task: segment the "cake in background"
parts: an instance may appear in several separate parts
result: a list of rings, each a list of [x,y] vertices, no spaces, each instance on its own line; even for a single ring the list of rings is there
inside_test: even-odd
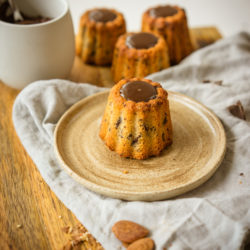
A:
[[[115,44],[119,36],[126,32],[126,24],[123,15],[119,12],[113,9],[99,8],[94,8],[96,9],[89,10],[83,14],[80,20],[79,30],[76,39],[76,53],[82,60],[85,63],[97,65],[110,65],[112,61]]]
[[[161,6],[150,8],[143,14],[142,21],[142,31],[147,32],[152,32],[161,36],[164,38],[168,46],[169,55],[170,57],[170,61],[171,65],[178,64],[181,60],[192,52],[192,47],[185,10],[177,6],[164,5],[166,6]]]
[[[144,32],[140,32],[136,33],[128,33],[120,36],[116,44],[113,59],[111,71],[115,83],[124,78],[143,77],[166,68],[170,66],[169,63],[168,52],[166,44],[164,39],[159,36],[152,33]]]

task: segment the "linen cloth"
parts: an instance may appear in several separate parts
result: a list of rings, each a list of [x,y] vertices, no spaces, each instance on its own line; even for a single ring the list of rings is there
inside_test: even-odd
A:
[[[17,97],[13,109],[13,122],[20,140],[39,170],[44,179],[58,197],[76,216],[107,250],[122,249],[121,244],[115,237],[111,230],[112,225],[119,220],[131,220],[143,225],[152,232],[151,236],[156,244],[156,249],[170,249],[174,250],[185,249],[240,249],[250,229],[250,34],[242,32],[232,37],[221,40],[212,45],[195,52],[178,65],[147,77],[161,83],[164,88],[183,93],[199,101],[211,109],[221,120],[225,128],[227,139],[227,149],[224,161],[214,175],[204,184],[192,191],[172,199],[154,202],[128,202],[103,196],[90,191],[72,179],[60,166],[55,156],[53,146],[53,132],[57,122],[64,112],[73,104],[85,97],[105,89],[86,84],[77,84],[64,80],[52,80],[35,82],[25,88]],[[230,105],[235,104],[239,99],[246,110],[247,120],[245,121],[231,115],[227,108]],[[203,80],[217,81],[222,80],[222,87],[212,83],[203,84]]]

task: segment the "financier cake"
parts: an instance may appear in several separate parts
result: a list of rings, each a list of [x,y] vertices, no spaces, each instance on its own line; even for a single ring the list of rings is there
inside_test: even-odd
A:
[[[142,20],[142,31],[147,32],[153,32],[161,36],[166,40],[168,47],[171,65],[178,64],[181,60],[192,52],[192,45],[191,43],[185,10],[177,6],[164,5],[166,6],[160,6],[148,9],[143,15]]]
[[[111,71],[112,73],[114,82],[117,82],[122,79],[127,79],[135,77],[144,77],[151,73],[159,71],[170,66],[169,63],[168,50],[164,39],[159,36],[152,33],[144,32],[137,33],[128,33],[121,36],[116,43],[115,48]]]
[[[76,39],[76,51],[77,55],[81,58],[84,63],[99,65],[110,65],[112,61],[115,44],[119,36],[126,32],[126,26],[124,18],[122,14],[114,9],[109,9],[102,8],[98,9],[93,9],[88,11],[83,14],[80,20],[79,30]]]
[[[158,156],[164,148],[172,143],[172,128],[167,91],[164,90],[159,83],[146,79],[134,78],[132,79],[123,79],[120,81],[111,89],[105,111],[103,116],[99,134],[101,138],[111,150],[116,152],[122,157],[127,157],[135,159],[145,159],[151,156]]]

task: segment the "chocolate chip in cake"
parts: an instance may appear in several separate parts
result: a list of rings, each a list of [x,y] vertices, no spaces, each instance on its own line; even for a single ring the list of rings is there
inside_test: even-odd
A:
[[[139,136],[138,136],[135,138],[133,140],[131,144],[132,145],[136,144],[141,136],[140,134]]]
[[[115,128],[117,129],[119,126],[121,122],[121,118],[119,117],[116,123]]]
[[[148,126],[144,124],[145,125],[143,125],[146,132],[148,132],[149,128]]]
[[[154,127],[150,127],[150,130],[155,132],[156,130],[157,129],[153,126]]]
[[[165,112],[165,116],[163,122],[163,124],[164,126],[167,122],[167,114]]]
[[[165,141],[165,133],[163,133],[162,136],[162,140]]]
[[[133,139],[132,138],[132,134],[129,134],[127,138],[129,140]]]

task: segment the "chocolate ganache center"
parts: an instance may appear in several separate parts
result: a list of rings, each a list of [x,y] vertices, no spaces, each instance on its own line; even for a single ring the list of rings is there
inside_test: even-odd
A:
[[[127,37],[126,42],[127,46],[130,48],[143,49],[147,49],[153,47],[157,44],[158,40],[158,39],[155,35],[148,33],[144,32],[140,32],[140,33],[133,34]]]
[[[131,81],[133,82],[128,82],[124,85],[122,87],[120,91],[121,96],[125,98],[126,100],[130,100],[136,102],[146,102],[152,99],[155,99],[157,95],[157,91],[155,87],[148,83],[144,81]]]
[[[109,10],[105,9],[96,9],[98,10],[94,10],[89,13],[89,19],[96,22],[106,22],[113,21],[117,16],[116,14]]]
[[[176,14],[178,12],[177,9],[169,5],[165,5],[167,6],[161,6],[154,8],[150,10],[150,15],[154,17],[163,17],[172,16]]]

